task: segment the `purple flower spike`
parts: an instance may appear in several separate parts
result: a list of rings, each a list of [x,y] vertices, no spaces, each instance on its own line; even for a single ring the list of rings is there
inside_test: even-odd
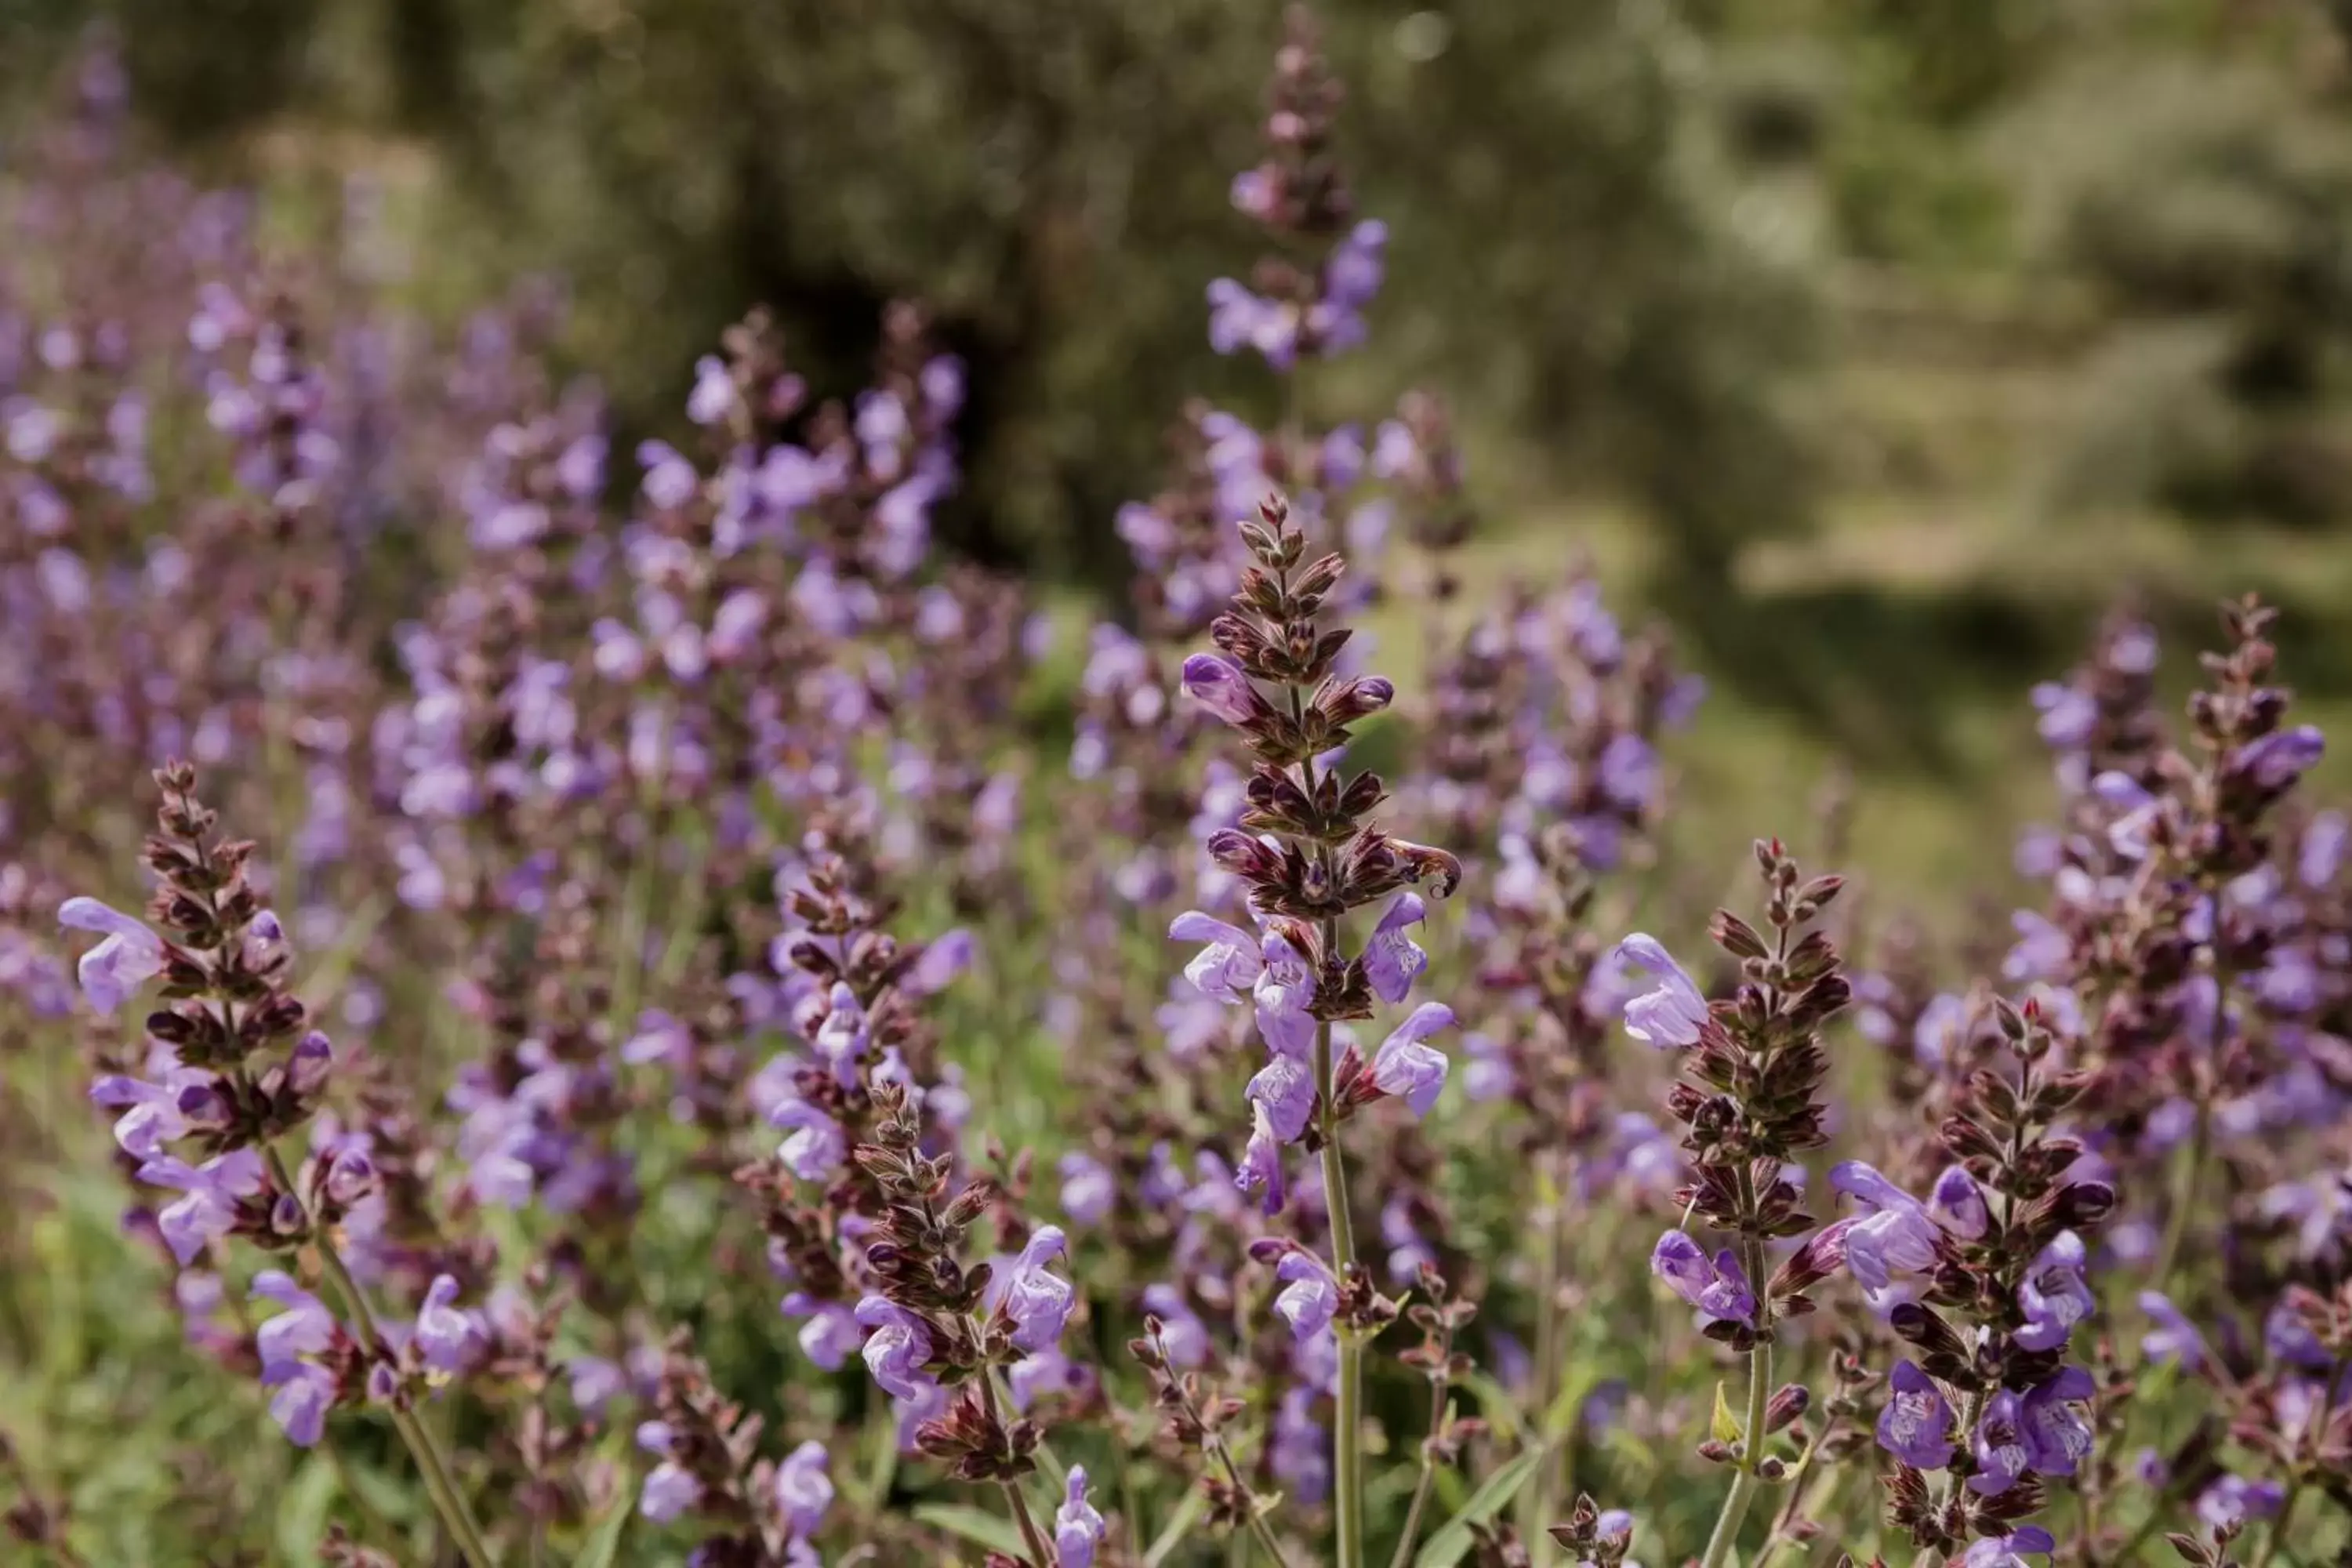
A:
[[[1940,1470],[1949,1463],[1955,1449],[1950,1438],[1954,1416],[1938,1384],[1907,1358],[1896,1364],[1892,1374],[1890,1396],[1875,1427],[1879,1446],[1905,1464],[1917,1470]]]
[[[1265,701],[1239,666],[1222,655],[1201,653],[1187,657],[1181,672],[1183,689],[1211,712],[1227,723],[1238,727],[1247,726],[1268,712]]]
[[[1434,1103],[1447,1078],[1448,1062],[1444,1055],[1423,1043],[1428,1036],[1452,1026],[1454,1014],[1444,1005],[1432,1003],[1422,1005],[1395,1031],[1390,1035],[1375,1055],[1372,1068],[1374,1085],[1385,1093],[1403,1098],[1416,1116],[1425,1115]]]
[[[1003,1307],[1014,1324],[1012,1342],[1024,1352],[1036,1353],[1050,1347],[1059,1341],[1075,1302],[1075,1290],[1068,1281],[1047,1271],[1047,1264],[1066,1253],[1066,1237],[1058,1227],[1049,1225],[1037,1227],[1024,1247],[1006,1285]]]
[[[2320,760],[2325,751],[2325,739],[2318,728],[2307,724],[2266,735],[2246,745],[2237,754],[2234,764],[2260,788],[2271,791],[2283,790]]]
[[[1653,937],[1636,932],[1620,942],[1615,955],[1646,969],[1659,983],[1651,990],[1635,996],[1623,1005],[1627,1033],[1634,1038],[1659,1049],[1696,1045],[1710,1016],[1706,1001],[1691,977]]]
[[[1367,981],[1380,999],[1392,1005],[1403,1002],[1412,984],[1427,966],[1427,955],[1407,934],[1411,927],[1425,920],[1425,904],[1419,895],[1409,891],[1399,894],[1391,902],[1369,939],[1362,961]]]
[[[164,942],[142,922],[92,898],[77,897],[67,900],[58,910],[58,921],[63,927],[102,933],[104,939],[79,960],[78,973],[84,993],[93,1007],[105,1014],[118,1010],[137,987],[164,969],[167,960]]]
[[[1065,1499],[1055,1515],[1055,1568],[1092,1568],[1097,1549],[1106,1533],[1106,1521],[1087,1500],[1088,1477],[1083,1466],[1072,1466],[1067,1476]]]
[[[869,1295],[856,1308],[856,1321],[871,1331],[863,1348],[863,1357],[877,1384],[887,1393],[909,1401],[923,1400],[938,1384],[924,1369],[932,1351],[929,1331],[922,1319],[884,1298]]]
[[[834,1500],[835,1492],[829,1477],[827,1451],[823,1444],[812,1440],[802,1444],[778,1467],[773,1484],[777,1508],[793,1537],[805,1537],[815,1531]]]

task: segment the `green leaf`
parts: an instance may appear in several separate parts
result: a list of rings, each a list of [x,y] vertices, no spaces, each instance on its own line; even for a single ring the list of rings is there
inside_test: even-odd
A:
[[[290,1565],[317,1562],[320,1542],[325,1532],[329,1510],[340,1486],[331,1461],[324,1455],[314,1455],[306,1461],[281,1498],[278,1509],[276,1540],[279,1557]]]
[[[574,1568],[612,1568],[618,1559],[619,1549],[635,1512],[635,1489],[627,1489],[616,1500],[604,1519],[598,1523],[574,1563]]]
[[[917,1505],[911,1512],[918,1521],[1014,1558],[1026,1559],[1027,1548],[1015,1526],[1006,1519],[977,1508],[959,1504],[928,1503]]]
[[[1198,1486],[1189,1489],[1182,1500],[1171,1513],[1165,1525],[1145,1552],[1142,1568],[1159,1568],[1206,1515],[1208,1505],[1207,1493]]]
[[[1730,1408],[1726,1394],[1724,1383],[1718,1381],[1715,1389],[1714,1405],[1709,1433],[1714,1439],[1728,1444],[1738,1441],[1743,1434],[1741,1423]]]
[[[1470,1526],[1492,1520],[1511,1500],[1550,1456],[1549,1447],[1540,1447],[1525,1451],[1489,1478],[1472,1497],[1467,1504],[1424,1544],[1414,1561],[1415,1568],[1454,1568],[1473,1544]]]

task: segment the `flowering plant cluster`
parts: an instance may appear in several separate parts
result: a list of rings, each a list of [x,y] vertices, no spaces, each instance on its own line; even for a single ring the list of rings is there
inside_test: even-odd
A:
[[[616,453],[594,388],[548,375],[560,297],[531,287],[440,342],[371,290],[365,202],[338,258],[266,250],[247,204],[140,167],[120,145],[120,78],[100,58],[0,196],[37,266],[0,257],[0,1168],[14,1224],[0,1239],[0,1524],[24,1562],[1078,1568],[1951,1564],[2320,1564],[2352,1547],[2352,825],[2312,798],[2326,747],[2280,682],[2272,609],[2232,600],[2181,724],[2163,713],[2155,630],[2127,606],[2018,716],[2053,752],[2053,821],[2019,841],[2027,908],[1939,947],[1900,913],[1907,890],[1803,868],[1784,837],[1757,842],[1753,910],[1706,912],[1724,869],[1677,836],[1675,752],[1704,692],[1660,629],[1624,626],[1583,564],[1484,595],[1464,557],[1472,491],[1444,404],[1419,392],[1367,418],[1322,369],[1369,341],[1389,237],[1345,178],[1340,88],[1303,14],[1278,45],[1260,159],[1232,188],[1269,253],[1207,290],[1209,341],[1268,382],[1249,409],[1183,409],[1164,488],[1107,520],[1135,559],[1130,600],[1089,627],[931,542],[955,495],[966,375],[911,305],[887,313],[866,387],[814,387],[756,311],[697,365],[675,437]]]

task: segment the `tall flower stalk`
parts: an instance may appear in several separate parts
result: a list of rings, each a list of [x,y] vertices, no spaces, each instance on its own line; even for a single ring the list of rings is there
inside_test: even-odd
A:
[[[1363,771],[1344,779],[1339,759],[1356,722],[1389,706],[1394,689],[1385,678],[1342,674],[1339,664],[1351,634],[1318,619],[1345,567],[1337,552],[1307,561],[1307,540],[1277,495],[1241,531],[1252,557],[1230,609],[1211,626],[1221,653],[1193,655],[1183,667],[1184,689],[1244,737],[1254,760],[1241,826],[1213,836],[1209,852],[1245,885],[1260,930],[1253,934],[1193,910],[1177,919],[1171,934],[1209,943],[1187,972],[1208,994],[1237,1003],[1246,984],[1270,1060],[1248,1085],[1253,1127],[1237,1180],[1278,1213],[1286,1193],[1285,1146],[1298,1144],[1319,1156],[1328,1258],[1319,1264],[1279,1240],[1257,1248],[1289,1287],[1276,1305],[1303,1340],[1328,1327],[1337,1335],[1333,1460],[1337,1562],[1345,1568],[1364,1563],[1363,1352],[1399,1308],[1379,1295],[1359,1257],[1340,1125],[1360,1108],[1390,1094],[1424,1112],[1444,1085],[1448,1064],[1425,1040],[1453,1022],[1449,1009],[1431,1003],[1413,1011],[1368,1063],[1354,1045],[1338,1046],[1335,1025],[1373,1016],[1373,1002],[1403,1003],[1426,958],[1407,934],[1426,914],[1412,887],[1427,880],[1442,897],[1459,882],[1459,863],[1444,852],[1394,838],[1367,820],[1385,794],[1379,776]],[[1348,952],[1342,924],[1349,913],[1386,899],[1386,910],[1360,952]]]

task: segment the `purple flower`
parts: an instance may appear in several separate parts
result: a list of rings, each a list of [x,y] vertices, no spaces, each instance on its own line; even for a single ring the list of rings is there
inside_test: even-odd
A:
[[[767,1113],[771,1126],[792,1129],[778,1149],[779,1156],[793,1174],[804,1181],[818,1182],[828,1180],[842,1167],[846,1154],[845,1134],[835,1121],[800,1099],[788,1099],[780,1101]]]
[[[1308,1253],[1295,1250],[1286,1254],[1276,1268],[1276,1277],[1285,1286],[1274,1301],[1274,1310],[1289,1324],[1296,1339],[1306,1340],[1328,1330],[1337,1310],[1339,1299],[1336,1280],[1319,1259]]]
[[[1106,1524],[1102,1515],[1087,1502],[1087,1473],[1082,1466],[1072,1466],[1066,1478],[1065,1500],[1055,1514],[1055,1568],[1092,1568],[1097,1549],[1105,1535]]]
[[[640,1510],[646,1519],[656,1523],[666,1523],[698,1507],[703,1489],[698,1479],[674,1461],[665,1460],[647,1474],[641,1494]],[[642,1445],[644,1429],[641,1426],[639,1437]]]
[[[336,1381],[332,1373],[315,1363],[304,1363],[294,1365],[276,1386],[269,1404],[270,1415],[292,1444],[303,1447],[314,1447],[323,1436],[324,1417],[335,1401]]]
[[[1904,1464],[1919,1470],[1939,1470],[1950,1462],[1954,1450],[1950,1436],[1954,1415],[1937,1383],[1908,1359],[1899,1362],[1892,1373],[1890,1396],[1875,1427],[1879,1446]]]
[[[1317,1101],[1318,1094],[1311,1066],[1296,1056],[1275,1056],[1249,1080],[1244,1096],[1262,1114],[1276,1138],[1282,1143],[1296,1142],[1302,1135]]]
[[[1277,1408],[1268,1440],[1269,1461],[1275,1474],[1302,1506],[1314,1507],[1328,1496],[1330,1483],[1330,1445],[1326,1431],[1312,1416],[1315,1390],[1295,1384],[1286,1389]]]
[[[1057,1168],[1062,1180],[1060,1202],[1066,1215],[1074,1224],[1096,1225],[1110,1213],[1117,1196],[1116,1180],[1111,1172],[1098,1161],[1087,1154],[1074,1151],[1061,1156]]]
[[[2064,931],[2037,912],[2021,910],[2012,915],[2012,925],[2020,939],[2003,961],[2003,975],[2012,982],[2053,981],[2063,977],[2071,958],[2071,944]]]
[[[1694,1239],[1677,1228],[1664,1233],[1654,1249],[1651,1268],[1677,1296],[1699,1310],[1703,1322],[1724,1320],[1753,1326],[1757,1306],[1749,1280],[1732,1248],[1720,1249],[1711,1260]]]
[[[1208,944],[1186,964],[1184,975],[1202,993],[1228,1005],[1241,1002],[1244,989],[1255,984],[1265,969],[1257,936],[1198,910],[1189,910],[1178,916],[1169,928],[1171,939]]]
[[[2014,1335],[2016,1344],[2032,1351],[2047,1351],[2063,1345],[2073,1327],[2094,1312],[2095,1301],[2082,1274],[2086,1254],[2082,1239],[2073,1231],[2063,1231],[2043,1248],[2019,1289],[2019,1303],[2028,1321]]]
[[[1189,656],[1181,669],[1183,689],[1216,717],[1235,727],[1246,726],[1269,711],[1265,700],[1239,666],[1223,655],[1203,653]]]
[[[835,1488],[829,1478],[827,1452],[823,1444],[811,1440],[798,1446],[776,1469],[773,1485],[777,1509],[793,1537],[804,1537],[814,1531],[835,1499]]]
[[[1307,1010],[1316,994],[1316,979],[1304,956],[1281,933],[1269,931],[1260,946],[1265,967],[1254,987],[1256,1023],[1268,1047],[1279,1055],[1305,1058],[1312,1052],[1317,1023]]]
[[[2179,1359],[2189,1372],[2198,1370],[2207,1359],[2207,1350],[2200,1332],[2167,1296],[2156,1290],[2142,1290],[2137,1298],[2138,1305],[2154,1325],[2141,1342],[2142,1355],[2154,1363]]]
[[[178,1190],[184,1194],[157,1214],[158,1226],[178,1262],[189,1265],[211,1242],[230,1233],[236,1224],[238,1201],[259,1194],[267,1184],[261,1157],[250,1148],[226,1152],[194,1168],[173,1156],[160,1156],[143,1163],[137,1173],[141,1181]]]
[[[1207,1328],[1177,1287],[1161,1281],[1147,1287],[1140,1297],[1143,1310],[1160,1320],[1162,1340],[1170,1363],[1181,1370],[1199,1366],[1207,1357],[1210,1349]]]
[[[2042,716],[2036,728],[2046,743],[2059,751],[2076,751],[2087,744],[2098,718],[2097,707],[2091,696],[2056,682],[2043,682],[2032,689],[2031,700]]]
[[[479,1351],[486,1336],[473,1314],[457,1310],[455,1304],[461,1287],[453,1276],[444,1273],[434,1278],[416,1319],[414,1341],[428,1366],[448,1374],[461,1372]]]
[[[849,1309],[837,1302],[817,1300],[803,1292],[793,1292],[780,1305],[787,1316],[804,1316],[808,1319],[797,1332],[797,1342],[814,1365],[828,1372],[839,1369],[852,1353],[860,1350],[862,1337],[857,1320]]]
[[[1874,1294],[1887,1289],[1895,1275],[1916,1273],[1934,1266],[1938,1252],[1937,1226],[1927,1209],[1868,1163],[1845,1161],[1831,1169],[1832,1184],[1837,1191],[1856,1199],[1864,1211],[1844,1235],[1846,1264],[1857,1281]]]
[[[1983,1496],[1998,1496],[2014,1486],[2031,1468],[2031,1451],[2027,1442],[2022,1402],[2013,1391],[2002,1388],[1988,1402],[1970,1441],[1977,1468],[1968,1482],[1970,1489]]]
[[[296,1374],[303,1356],[323,1353],[332,1346],[338,1331],[334,1319],[322,1303],[281,1270],[267,1268],[255,1276],[251,1295],[277,1302],[286,1310],[261,1323],[256,1331],[256,1351],[261,1359],[263,1383],[275,1385]]]
[[[2197,1505],[2198,1519],[2215,1529],[2244,1524],[2249,1519],[2273,1516],[2284,1504],[2284,1488],[2276,1480],[2249,1480],[2242,1477],[2225,1474],[2200,1495]]]
[[[2344,862],[2347,842],[2352,840],[2352,821],[2340,812],[2329,811],[2315,815],[2305,829],[2298,849],[2297,876],[2307,888],[2319,889],[2331,884]]]
[[[1046,1265],[1066,1252],[1066,1236],[1057,1226],[1039,1226],[1023,1249],[1006,1284],[1002,1306],[1014,1325],[1011,1342],[1023,1352],[1035,1354],[1058,1342],[1075,1304],[1075,1290],[1068,1281],[1049,1272]]]
[[[1425,919],[1425,905],[1418,894],[1407,891],[1395,897],[1370,935],[1362,960],[1366,979],[1380,999],[1392,1005],[1404,1001],[1413,981],[1426,968],[1427,955],[1406,933]]]
[[[856,1309],[856,1321],[870,1331],[861,1354],[877,1384],[887,1392],[901,1399],[919,1401],[939,1385],[923,1368],[932,1353],[930,1335],[924,1320],[884,1298],[868,1295]]]
[[[2235,756],[2233,764],[2260,788],[2270,792],[2284,789],[2320,760],[2325,749],[2324,736],[2315,726],[2304,725],[2263,736],[2242,748]]]
[[[1268,1105],[1260,1101],[1253,1107],[1253,1130],[1234,1175],[1234,1184],[1245,1192],[1263,1189],[1262,1212],[1269,1215],[1280,1212],[1286,1193],[1280,1149],[1286,1141],[1278,1136]]]
[[[165,943],[141,921],[89,897],[68,899],[58,909],[59,924],[67,928],[103,933],[104,940],[80,957],[77,972],[86,997],[98,1011],[115,1012],[137,987],[163,970],[167,963]]]
[[[93,1103],[123,1111],[113,1125],[116,1141],[125,1152],[142,1161],[159,1157],[165,1145],[187,1134],[192,1124],[181,1107],[184,1096],[193,1104],[206,1106],[219,1098],[213,1075],[191,1069],[173,1068],[167,1071],[160,1084],[121,1075],[104,1075],[93,1081],[89,1093]]]
[[[1657,978],[1657,985],[1623,1004],[1627,1034],[1658,1049],[1695,1045],[1710,1016],[1706,1001],[1693,980],[1653,937],[1636,932],[1623,940],[1615,950],[1621,960],[1629,960]]]
[[[828,1010],[812,1038],[813,1047],[832,1069],[837,1080],[846,1088],[856,1084],[856,1063],[862,1056],[868,1042],[866,1014],[854,991],[845,983],[835,982],[828,995]]]
[[[2079,1367],[2068,1367],[2025,1394],[2020,1407],[2021,1432],[2033,1470],[2047,1476],[2072,1476],[2091,1449],[2093,1437],[2085,1419],[2073,1405],[2092,1396],[2095,1387],[2088,1373]]]
[[[1416,1116],[1426,1115],[1443,1089],[1449,1069],[1446,1056],[1423,1043],[1427,1037],[1454,1024],[1454,1012],[1442,1004],[1431,1003],[1421,1005],[1381,1046],[1372,1063],[1373,1082],[1384,1093],[1403,1098]]]
[[[1931,1191],[1927,1206],[1927,1212],[1946,1232],[1965,1240],[1981,1239],[1990,1224],[1990,1215],[1980,1187],[1964,1167],[1956,1163],[1944,1169]]]
[[[2042,1527],[2027,1525],[2005,1535],[1981,1538],[1972,1542],[1958,1562],[1958,1568],[2031,1568],[2023,1560],[2024,1554],[2046,1554],[2054,1550],[2055,1539]]]

